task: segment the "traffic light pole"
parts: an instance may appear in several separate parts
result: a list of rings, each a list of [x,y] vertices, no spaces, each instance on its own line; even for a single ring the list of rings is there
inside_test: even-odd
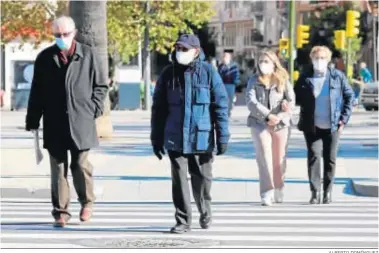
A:
[[[295,33],[295,27],[296,19],[295,21],[296,15],[296,13],[295,0],[291,0],[290,3],[290,18],[289,31],[290,35],[289,42],[289,72],[290,80],[291,84],[293,84],[294,60],[294,53]]]
[[[345,67],[346,71],[346,76],[349,78],[353,77],[349,75],[351,74],[350,72],[351,56],[351,38],[349,38],[351,37],[347,38],[347,46],[346,65]]]
[[[377,46],[378,36],[377,31],[378,27],[377,26],[377,22],[378,18],[374,16],[373,21],[373,39],[374,57],[374,81],[377,82],[378,80],[378,51]]]

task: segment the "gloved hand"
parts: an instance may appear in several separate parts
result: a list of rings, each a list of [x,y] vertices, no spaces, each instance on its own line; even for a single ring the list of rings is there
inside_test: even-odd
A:
[[[156,157],[160,160],[162,159],[162,155],[166,154],[165,153],[164,149],[162,145],[153,145],[153,151]]]
[[[227,150],[227,148],[228,144],[224,143],[220,143],[222,144],[218,144],[217,147],[217,154],[215,155],[223,155]]]
[[[33,133],[39,130],[37,129],[26,127],[25,130],[28,131],[32,132]]]

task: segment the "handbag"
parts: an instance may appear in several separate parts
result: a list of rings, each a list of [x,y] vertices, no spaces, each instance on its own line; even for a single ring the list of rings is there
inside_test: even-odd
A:
[[[299,117],[295,115],[294,111],[292,111],[290,115],[290,126],[294,126],[298,124]],[[278,124],[274,126],[273,131],[279,131],[286,127],[286,124],[281,120]],[[293,102],[292,101],[289,96],[287,90],[285,90],[283,96],[282,103],[285,100],[289,102]]]
[[[286,127],[285,123],[281,120],[279,123],[274,126],[273,131],[276,132],[281,130]]]

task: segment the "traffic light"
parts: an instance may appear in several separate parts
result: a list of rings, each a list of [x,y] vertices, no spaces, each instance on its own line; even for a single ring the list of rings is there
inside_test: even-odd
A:
[[[348,10],[346,14],[346,36],[350,38],[352,38],[359,34],[359,28],[360,24],[359,17],[360,19],[360,14],[358,11]]]
[[[280,54],[284,57],[286,58],[289,57],[289,39],[287,38],[283,38],[279,40],[279,46]]]
[[[334,44],[337,49],[345,49],[346,35],[345,31],[343,30],[336,30],[338,31],[334,31]]]
[[[310,27],[306,25],[298,25],[297,28],[297,34],[296,47],[298,48],[302,48],[304,44],[308,44],[309,42],[308,38],[309,40],[310,34],[309,36]]]
[[[300,75],[299,70],[298,72],[297,70],[293,72],[293,80],[296,81],[298,80]]]

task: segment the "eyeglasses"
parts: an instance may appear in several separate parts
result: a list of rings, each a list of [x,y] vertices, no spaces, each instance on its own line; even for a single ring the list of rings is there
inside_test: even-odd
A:
[[[190,50],[182,46],[180,46],[179,45],[175,47],[176,51],[186,52]]]
[[[73,32],[72,30],[71,32],[61,33],[56,33],[53,35],[57,38],[64,37],[69,37]]]

